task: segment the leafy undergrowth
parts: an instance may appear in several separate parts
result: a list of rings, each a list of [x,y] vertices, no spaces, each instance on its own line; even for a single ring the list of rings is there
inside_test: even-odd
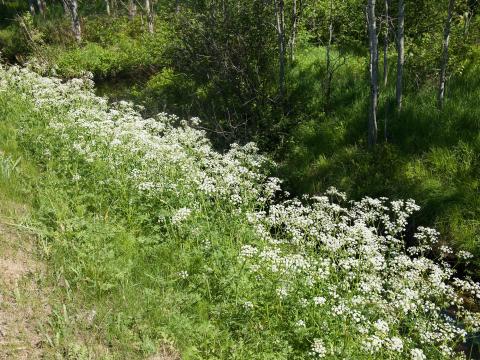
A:
[[[419,209],[413,202],[366,198],[359,202],[347,201],[345,195],[331,188],[326,195],[295,200],[280,189],[280,180],[267,177],[271,161],[257,153],[255,145],[234,146],[223,155],[214,151],[204,133],[175,117],[164,114],[144,120],[131,104],[122,102],[110,106],[106,99],[94,96],[90,80],[74,79],[65,83],[57,79],[42,77],[26,69],[3,66],[0,70],[0,118],[14,125],[20,146],[42,171],[34,199],[35,219],[43,228],[44,251],[71,309],[86,309],[88,327],[107,346],[127,358],[154,356],[171,344],[186,359],[307,359],[311,358],[400,359],[449,359],[466,357],[455,351],[462,346],[472,352],[470,336],[479,330],[480,316],[472,310],[480,294],[480,286],[468,279],[459,279],[445,259],[451,250],[444,247],[438,260],[427,257],[438,236],[435,230],[420,227],[415,235],[416,243],[407,248],[403,239],[409,215]],[[470,255],[464,252],[457,255],[467,261]],[[67,341],[59,333],[58,342]]]
[[[366,195],[374,197],[387,196],[391,198],[414,198],[423,209],[414,217],[418,224],[433,224],[442,233],[441,242],[458,249],[472,252],[480,260],[480,181],[480,112],[476,105],[479,95],[478,49],[473,50],[461,74],[455,74],[449,79],[446,102],[443,111],[436,109],[436,82],[423,84],[419,89],[406,89],[404,108],[401,114],[397,113],[395,106],[395,68],[390,69],[391,79],[388,88],[382,88],[379,112],[380,144],[372,151],[366,149],[366,136],[368,105],[368,88],[364,62],[359,58],[350,56],[334,75],[331,112],[324,113],[324,104],[319,101],[323,90],[318,80],[325,77],[324,50],[311,48],[305,50],[298,55],[296,65],[290,74],[294,89],[292,96],[296,99],[302,99],[302,106],[294,115],[303,118],[292,131],[285,147],[280,153],[283,167],[281,173],[287,177],[294,193],[320,193],[333,184],[356,200]],[[383,141],[383,130],[385,117],[388,122],[388,143]],[[480,262],[475,260],[475,269],[480,268]],[[391,59],[392,68],[396,63]]]

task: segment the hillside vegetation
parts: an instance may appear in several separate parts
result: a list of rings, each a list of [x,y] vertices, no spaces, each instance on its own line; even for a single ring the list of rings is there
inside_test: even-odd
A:
[[[39,167],[42,174],[35,191],[35,216],[45,229],[45,251],[56,277],[64,279],[74,305],[95,309],[97,315],[92,325],[108,345],[134,355],[154,353],[165,340],[181,349],[184,358],[292,359],[313,357],[371,359],[403,358],[407,356],[451,359],[457,346],[466,340],[468,331],[477,331],[479,319],[463,296],[480,297],[480,285],[455,277],[455,270],[442,260],[451,250],[445,246],[438,261],[424,257],[436,243],[438,234],[433,229],[419,228],[416,234],[417,246],[405,247],[402,235],[409,215],[418,210],[414,202],[366,198],[359,202],[348,202],[344,194],[331,188],[326,195],[283,200],[278,178],[268,178],[264,171],[267,160],[258,154],[254,145],[234,146],[224,156],[214,151],[204,134],[175,117],[162,114],[155,118],[143,119],[130,104],[123,102],[111,108],[105,99],[94,96],[89,81],[75,79],[65,84],[54,78],[41,77],[26,69],[2,67],[1,71],[0,96],[3,123],[15,124],[16,136],[12,138]],[[467,260],[469,253],[459,253]]]
[[[323,3],[316,6],[306,4],[299,27],[295,58],[286,69],[286,92],[283,111],[276,93],[275,44],[269,25],[253,19],[254,5],[224,10],[233,12],[232,23],[220,22],[223,13],[212,7],[209,19],[203,5],[184,4],[185,12],[175,13],[173,4],[156,4],[157,19],[154,33],[145,32],[145,17],[136,17],[131,21],[125,16],[105,16],[102,3],[81,5],[83,40],[79,47],[72,36],[70,21],[59,4],[52,3],[44,16],[29,16],[26,2],[10,1],[1,10],[6,14],[0,36],[3,56],[12,61],[33,61],[37,72],[69,78],[91,74],[97,85],[97,92],[114,100],[128,99],[144,106],[143,114],[150,117],[164,110],[184,118],[200,117],[209,137],[217,149],[227,149],[231,142],[245,143],[252,140],[279,162],[278,174],[293,194],[321,193],[333,185],[358,200],[364,196],[385,196],[397,199],[414,198],[423,208],[413,219],[418,224],[441,229],[441,243],[474,253],[478,269],[480,232],[479,147],[480,122],[476,100],[479,94],[479,70],[478,27],[475,6],[471,5],[474,12],[468,24],[461,13],[466,5],[458,3],[458,16],[453,23],[447,96],[442,110],[437,109],[437,81],[435,73],[441,42],[441,9],[429,4],[407,4],[407,30],[408,37],[403,110],[399,112],[395,105],[396,58],[393,49],[389,48],[388,57],[390,80],[386,86],[381,85],[378,115],[380,140],[376,148],[368,150],[366,141],[369,101],[367,57],[361,43],[363,31],[355,14],[359,1],[352,1],[350,9],[336,4],[332,14]],[[335,40],[330,49],[330,65],[327,66],[325,39],[328,21],[333,21]],[[414,24],[413,19],[428,10],[433,12]],[[346,28],[342,22],[351,22],[352,28]],[[257,42],[265,43],[264,47],[256,47]],[[331,84],[326,83],[331,73]]]
[[[480,16],[480,2],[473,0],[424,1],[402,0],[291,0],[159,1],[5,0],[0,3],[0,196],[28,205],[29,215],[17,225],[36,235],[35,247],[47,270],[36,286],[53,290],[42,318],[42,351],[56,359],[413,359],[480,359],[480,142]]]

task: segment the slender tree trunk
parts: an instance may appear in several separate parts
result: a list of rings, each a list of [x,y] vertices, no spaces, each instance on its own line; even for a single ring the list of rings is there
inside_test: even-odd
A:
[[[153,14],[150,2],[150,0],[145,0],[145,7],[148,25],[148,29],[149,33],[154,33],[154,23]]]
[[[331,92],[331,88],[333,76],[333,70],[331,64],[331,47],[333,39],[333,0],[330,0],[329,19],[329,35],[328,42],[326,48],[326,68],[325,91],[325,110],[327,113],[330,108]]]
[[[444,102],[445,91],[446,79],[446,73],[448,64],[449,56],[449,46],[452,17],[455,4],[455,0],[449,0],[447,19],[445,25],[443,39],[442,54],[441,58],[440,75],[439,89],[438,96],[438,108],[442,109]]]
[[[29,9],[32,16],[35,16],[36,12],[35,9],[34,0],[29,0]]]
[[[298,17],[297,0],[293,0],[293,17],[292,32],[290,44],[290,58],[292,63],[295,59],[295,50],[297,33],[298,21]]]
[[[44,5],[42,0],[37,0],[37,4],[40,14],[44,15],[45,10],[43,6]]]
[[[397,49],[398,54],[397,61],[397,73],[396,96],[397,108],[399,112],[402,110],[403,100],[403,71],[405,58],[404,51],[404,27],[405,5],[404,0],[399,0],[398,5],[398,17],[397,42],[398,40]]]
[[[224,22],[226,21],[227,17],[227,6],[225,2],[225,0],[222,0],[222,17]]]
[[[474,13],[472,11],[471,6],[469,6],[468,9],[465,14],[464,29],[464,34],[462,35],[466,36],[468,35],[472,18],[474,15]]]
[[[277,26],[278,43],[279,59],[279,89],[280,97],[282,101],[284,100],[285,90],[285,51],[286,53],[285,44],[285,32],[284,9],[284,0],[275,0],[275,7]]]
[[[118,5],[117,0],[111,0],[111,9],[113,16],[116,16],[118,11]]]
[[[134,21],[133,20],[136,15],[136,5],[134,1],[135,0],[129,0],[128,5],[128,16],[130,21]]]
[[[176,0],[175,9],[175,13],[178,14],[180,13],[180,0]]]
[[[71,17],[72,19],[72,29],[77,42],[81,42],[81,30],[80,19],[78,15],[78,4],[77,0],[65,0],[69,2],[68,3],[69,8]]]
[[[389,41],[390,21],[389,10],[390,4],[390,0],[385,0],[384,4],[385,8],[385,30],[384,37],[383,60],[383,81],[384,89],[386,89],[388,84],[388,51]],[[386,143],[388,140],[388,99],[386,98],[385,110],[384,119],[384,139]]]
[[[66,2],[69,0],[62,0],[62,3],[64,12],[64,16],[68,16],[70,14],[69,7],[68,3]]]
[[[370,87],[371,91],[370,98],[370,105],[368,129],[368,143],[371,148],[376,144],[378,135],[377,118],[378,94],[378,42],[376,20],[375,10],[376,0],[368,0],[367,15],[370,51],[370,62],[369,66],[370,78]]]
[[[110,2],[110,0],[105,0],[106,11],[109,16],[111,15]]]
[[[390,0],[385,0],[385,28],[384,39],[383,58],[383,81],[384,87],[386,87],[388,83],[388,55],[389,37],[390,23],[389,10]]]

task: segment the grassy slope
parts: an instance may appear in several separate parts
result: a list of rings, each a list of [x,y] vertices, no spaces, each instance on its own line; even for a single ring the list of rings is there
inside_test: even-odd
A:
[[[54,351],[68,358],[143,358],[167,352],[172,359],[178,355],[170,348],[173,342],[185,359],[213,358],[262,359],[292,358],[292,347],[282,330],[292,318],[291,313],[282,312],[282,305],[277,301],[267,302],[260,324],[241,311],[243,301],[255,285],[243,276],[237,257],[241,245],[255,239],[251,226],[224,203],[216,204],[206,201],[201,203],[202,209],[186,225],[177,229],[166,229],[151,219],[165,211],[189,204],[191,194],[187,193],[155,200],[137,199],[128,194],[128,184],[119,181],[117,186],[99,186],[113,177],[101,160],[90,165],[68,154],[71,143],[61,144],[60,138],[48,137],[48,122],[54,117],[61,117],[67,109],[58,106],[53,113],[46,110],[39,112],[34,111],[30,100],[22,98],[20,93],[0,93],[0,113],[3,147],[37,160],[38,171],[32,179],[24,178],[32,191],[32,206],[53,280],[60,284],[51,322],[54,335],[51,342]],[[80,186],[71,178],[78,168],[85,180]],[[50,147],[54,156],[51,160],[37,152]],[[178,273],[187,270],[192,280],[184,281]],[[167,174],[175,181],[182,178],[182,174]],[[121,179],[130,169],[119,169],[118,175]],[[28,129],[17,136],[19,129]]]
[[[144,354],[155,354],[166,360],[178,359],[177,353],[166,338],[159,343],[133,336],[131,331],[125,329],[133,319],[129,317],[122,319],[126,306],[131,306],[137,309],[138,303],[125,303],[126,295],[108,298],[92,296],[87,286],[85,291],[74,291],[74,286],[64,272],[76,272],[80,266],[90,266],[93,272],[100,262],[106,263],[105,267],[112,266],[112,261],[119,266],[123,265],[121,258],[111,259],[110,264],[102,252],[89,259],[89,264],[82,263],[79,254],[65,249],[65,221],[73,222],[77,219],[68,207],[75,199],[68,200],[55,173],[33,163],[30,154],[18,140],[19,122],[38,116],[32,109],[31,104],[17,97],[0,94],[0,238],[0,266],[3,275],[0,284],[0,291],[3,297],[0,313],[2,320],[2,342],[0,346],[0,357],[17,358],[72,359],[78,360],[97,359],[126,359],[145,358]],[[97,241],[106,237],[119,236],[114,240],[128,243],[132,233],[105,220],[85,219],[82,223],[82,233],[90,242],[84,246],[91,247]],[[104,324],[115,307],[119,310],[114,324]],[[120,268],[110,268],[113,277],[120,272]],[[139,295],[132,292],[129,298],[133,302]],[[158,308],[163,317],[172,313]],[[60,229],[56,229],[52,221],[56,222]],[[131,256],[128,251],[123,257]],[[156,316],[152,321],[160,320]],[[137,313],[132,309],[131,314]]]
[[[32,216],[42,240],[42,250],[49,267],[50,279],[58,291],[52,304],[53,312],[50,322],[53,334],[50,344],[53,352],[62,358],[83,359],[143,359],[149,356],[164,356],[168,359],[177,359],[178,355],[172,344],[181,350],[184,359],[198,359],[209,354],[214,358],[230,358],[232,351],[240,359],[257,357],[249,348],[237,343],[229,330],[242,331],[239,325],[230,321],[229,314],[238,310],[229,306],[236,295],[231,289],[238,275],[235,265],[241,243],[251,236],[251,230],[245,221],[237,219],[221,207],[207,209],[204,214],[195,218],[195,225],[175,234],[157,234],[158,228],[144,225],[148,220],[139,208],[123,211],[118,209],[116,195],[104,192],[96,186],[87,189],[69,184],[63,169],[53,162],[37,164],[40,172],[26,172],[24,179],[32,205]],[[17,137],[21,122],[32,121],[39,125],[35,137],[42,135],[42,126],[49,118],[34,111],[30,102],[15,94],[0,93],[0,146],[5,152],[30,159],[35,149],[28,138]],[[180,280],[178,273],[186,269],[191,275],[200,272],[193,283]],[[212,279],[221,279],[211,284],[208,277],[203,278],[204,264],[210,264]],[[268,356],[268,348],[277,346],[264,341],[262,356]],[[208,249],[201,245],[208,239]]]

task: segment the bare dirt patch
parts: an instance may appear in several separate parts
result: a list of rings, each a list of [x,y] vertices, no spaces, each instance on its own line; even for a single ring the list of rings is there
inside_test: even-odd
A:
[[[0,217],[0,359],[17,359],[21,360],[40,359],[44,358],[43,344],[46,338],[44,331],[49,309],[46,291],[41,285],[45,271],[43,264],[38,261],[34,249],[34,237]]]

